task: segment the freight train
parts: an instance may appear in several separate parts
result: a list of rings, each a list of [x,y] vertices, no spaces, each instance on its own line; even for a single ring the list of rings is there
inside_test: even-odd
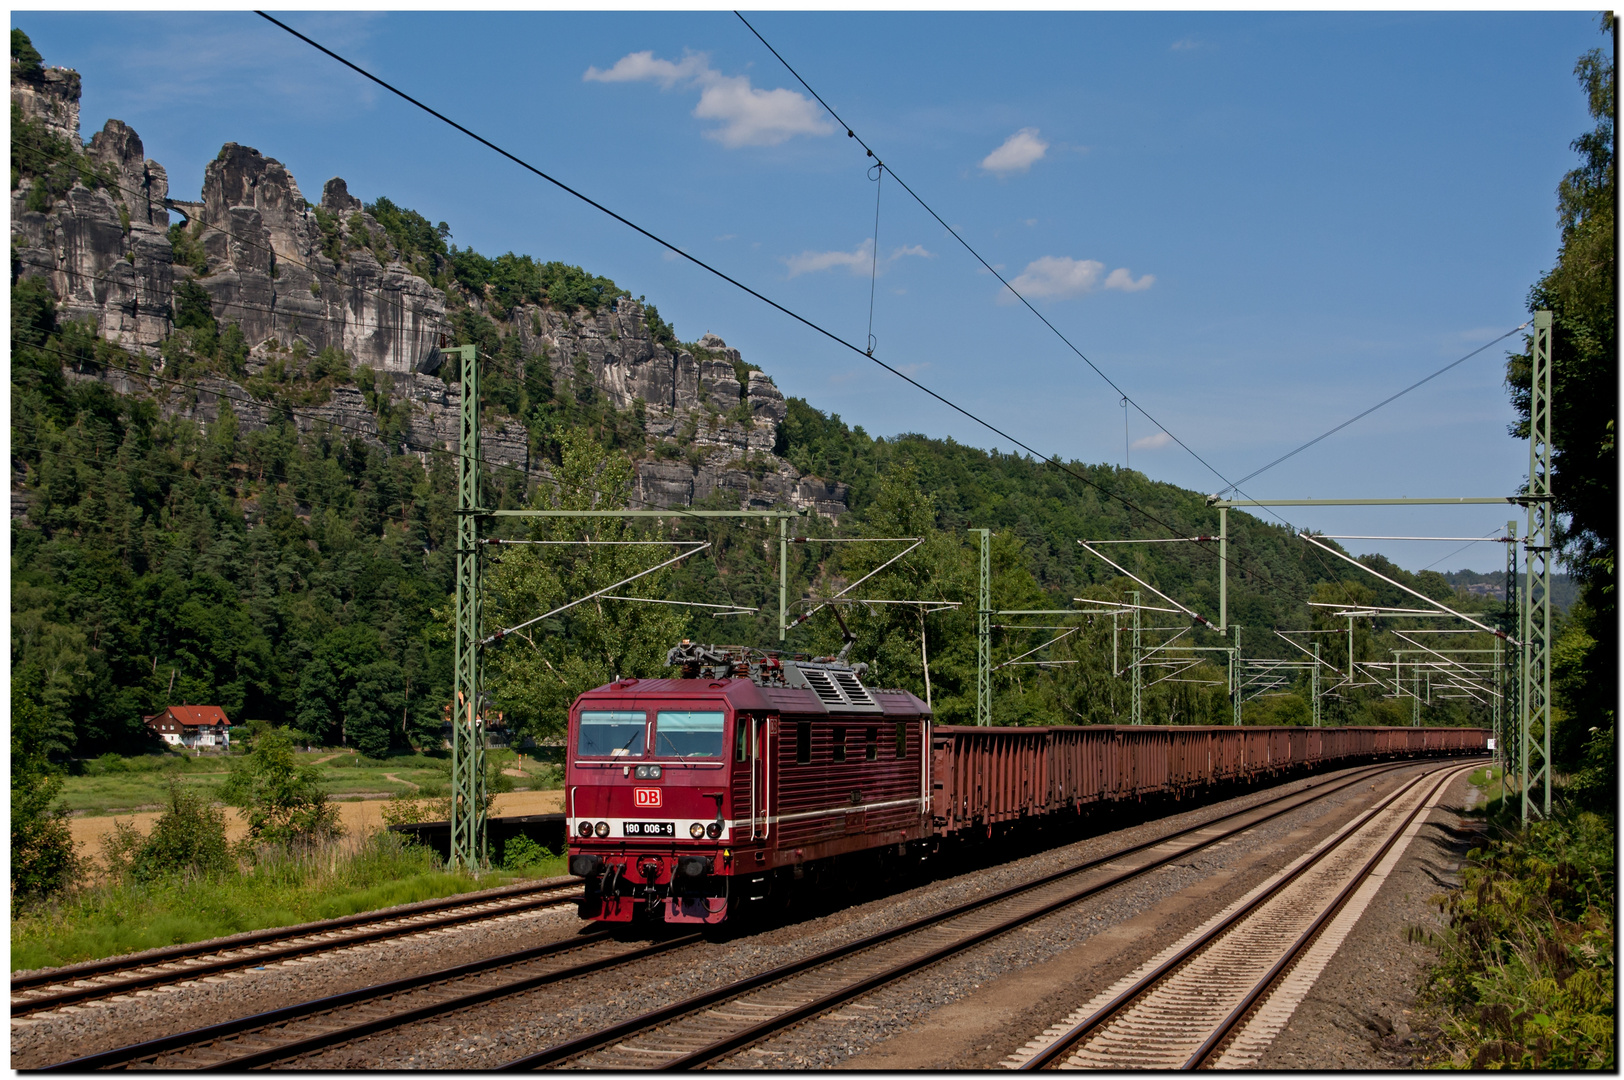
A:
[[[1484,751],[1487,732],[1475,728],[1095,727],[957,727],[932,725],[931,708],[908,691],[865,686],[866,666],[838,658],[794,659],[737,647],[702,646],[685,641],[667,654],[680,678],[619,680],[582,694],[570,708],[565,786],[570,871],[586,880],[581,916],[607,922],[721,923],[749,902],[792,893],[797,886],[926,856],[950,841],[993,838],[1010,830],[1121,801],[1194,795],[1221,785],[1265,781],[1323,766]]]

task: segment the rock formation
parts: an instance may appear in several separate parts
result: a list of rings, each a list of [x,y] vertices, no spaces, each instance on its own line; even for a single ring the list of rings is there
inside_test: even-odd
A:
[[[21,276],[44,275],[57,294],[62,319],[93,319],[103,337],[155,359],[174,329],[176,284],[190,280],[207,293],[220,326],[237,323],[249,346],[249,377],[292,350],[311,357],[331,347],[380,374],[379,388],[411,406],[406,439],[420,445],[455,445],[458,387],[421,371],[432,349],[452,332],[447,310],[466,304],[485,314],[496,308],[454,283],[451,297],[404,260],[384,229],[338,177],[325,183],[319,205],[309,203],[285,166],[254,149],[229,142],[205,168],[200,202],[172,200],[164,167],[144,157],[141,140],[124,122],[110,119],[85,147],[79,139],[79,74],[55,67],[24,79],[13,65],[12,98],[19,112],[82,151],[107,179],[93,191],[79,183],[43,211],[28,209],[29,179],[12,192],[14,265]],[[556,387],[584,379],[616,409],[641,411],[650,451],[638,463],[634,497],[639,505],[679,507],[726,491],[744,508],[788,506],[834,516],[846,511],[847,486],[802,475],[774,452],[788,409],[773,381],[717,336],[708,334],[692,347],[671,349],[653,339],[640,303],[623,298],[595,311],[519,303],[498,324],[503,333],[517,336],[520,365],[547,363]],[[270,416],[237,381],[204,380],[197,395],[165,395],[156,381],[139,387],[170,401],[165,410],[211,424],[226,399],[246,431],[267,423]],[[378,423],[359,389],[340,386],[325,405],[300,409],[299,426],[310,431],[334,422],[375,437]],[[540,472],[522,423],[497,419],[482,433],[486,458]],[[124,372],[93,374],[128,392],[147,382]]]

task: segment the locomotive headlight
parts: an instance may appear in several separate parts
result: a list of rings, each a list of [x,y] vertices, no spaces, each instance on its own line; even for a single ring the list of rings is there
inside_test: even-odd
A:
[[[583,820],[578,827],[578,834],[584,838],[592,836],[593,832],[593,826],[589,821]]]
[[[636,779],[648,780],[660,779],[663,771],[661,765],[638,765],[634,771],[634,775]]]
[[[599,821],[595,827],[595,833],[598,838],[608,838],[610,831],[610,825],[605,821]]]
[[[690,825],[690,833],[691,837],[697,840],[702,838],[705,833],[705,826],[700,823],[696,822]]]
[[[722,829],[722,825],[717,822],[711,822],[705,829],[706,834],[712,839],[716,839],[721,835]]]

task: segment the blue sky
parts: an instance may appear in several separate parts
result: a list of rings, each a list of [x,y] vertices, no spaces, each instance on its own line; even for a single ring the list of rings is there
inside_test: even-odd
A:
[[[1377,14],[1121,13],[762,13],[751,21],[883,158],[1135,401],[1232,481],[1525,320],[1525,293],[1556,255],[1555,185],[1575,160],[1568,143],[1590,125],[1571,68],[1581,52],[1605,44],[1591,13]],[[852,342],[867,337],[876,195],[864,156],[731,13],[511,13],[287,14],[284,20],[580,190]],[[82,72],[85,135],[113,116],[133,125],[181,198],[196,197],[204,165],[230,140],[284,161],[312,201],[335,174],[366,201],[382,195],[453,227],[453,241],[491,255],[510,250],[579,264],[654,302],[686,341],[714,331],[772,374],[780,387],[879,435],[913,431],[995,447],[992,434],[377,89],[252,13],[13,13],[47,60]],[[1151,477],[1210,492],[1225,484],[1133,409],[1126,434],[1118,396],[886,177],[881,190],[874,354],[1041,450],[1085,461],[1130,462]],[[1252,498],[1504,495],[1528,470],[1501,380],[1506,342],[1244,486]],[[1512,507],[1282,511],[1293,523],[1344,534],[1479,536],[1504,526]],[[1415,569],[1503,569],[1503,547],[1348,541]]]

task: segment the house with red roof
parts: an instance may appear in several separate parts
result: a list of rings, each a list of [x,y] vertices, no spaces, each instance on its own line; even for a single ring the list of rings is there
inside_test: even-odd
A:
[[[228,747],[230,722],[221,708],[214,706],[169,706],[159,714],[143,717],[144,721],[167,743],[188,748],[205,747]]]

